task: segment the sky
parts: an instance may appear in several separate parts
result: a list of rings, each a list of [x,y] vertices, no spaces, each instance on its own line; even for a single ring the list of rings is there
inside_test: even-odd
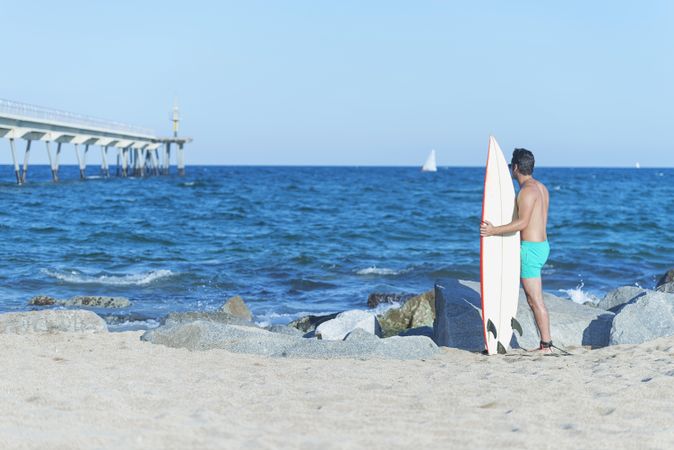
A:
[[[180,133],[195,138],[186,149],[187,164],[252,165],[421,165],[431,149],[436,149],[439,166],[484,166],[489,134],[495,135],[507,155],[515,147],[529,148],[542,166],[633,166],[637,160],[643,166],[674,167],[674,146],[670,134],[674,120],[674,2],[663,0],[625,1],[334,1],[114,1],[1,1],[2,61],[0,65],[0,98],[56,108],[151,128],[163,136],[171,133],[170,110],[177,97],[182,117]],[[0,164],[11,162],[8,140],[0,140]],[[30,161],[45,164],[48,156],[35,145]],[[76,157],[68,151],[63,163],[74,163]]]

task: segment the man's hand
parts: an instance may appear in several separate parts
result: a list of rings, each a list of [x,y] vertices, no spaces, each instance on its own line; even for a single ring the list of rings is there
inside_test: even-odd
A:
[[[480,236],[482,237],[486,237],[493,236],[494,234],[494,227],[492,223],[488,221],[483,221],[480,226]]]

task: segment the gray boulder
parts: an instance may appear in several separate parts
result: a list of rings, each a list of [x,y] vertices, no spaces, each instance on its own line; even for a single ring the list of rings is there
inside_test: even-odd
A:
[[[301,338],[272,332],[256,327],[229,324],[207,320],[197,320],[185,322],[168,322],[164,325],[143,334],[141,340],[176,348],[185,348],[189,350],[205,350],[219,348],[228,350],[237,353],[251,353],[269,356],[278,355]]]
[[[334,319],[339,313],[332,313],[334,314],[322,315],[312,315],[304,316],[289,323],[289,326],[293,327],[299,330],[304,333],[308,333],[314,331],[317,326],[326,321]]]
[[[264,328],[271,332],[301,337],[305,334],[298,329],[285,325],[276,324]]]
[[[356,328],[345,336],[344,341],[356,340],[368,342],[377,341],[381,338],[360,328]]]
[[[330,340],[342,340],[348,334],[354,330],[359,328],[371,334],[380,336],[382,332],[377,317],[373,314],[365,311],[357,310],[351,310],[338,314],[334,319],[321,323],[315,330],[315,334],[319,339]]]
[[[433,329],[433,336],[435,344],[474,351],[484,350],[484,343],[481,314],[480,284],[475,282],[449,280],[436,288],[436,318]],[[564,299],[545,293],[544,300],[550,316],[552,339],[555,344],[562,347],[581,346],[602,347],[608,345],[608,338],[614,314],[597,308],[577,304],[570,300]],[[523,291],[521,289],[516,317],[523,329],[522,337],[515,332],[511,341],[511,347],[537,348],[540,340],[534,318]]]
[[[674,282],[674,268],[672,268],[660,277],[656,286],[656,288],[657,288],[665,284],[672,282]]]
[[[162,323],[167,324],[177,323],[179,324],[188,323],[196,321],[207,321],[219,323],[243,326],[256,327],[258,326],[252,322],[222,311],[190,311],[186,312],[177,312],[169,313]]]
[[[432,339],[433,337],[433,326],[423,326],[421,327],[413,328],[403,331],[398,335],[403,337],[407,336],[424,336],[428,337]]]
[[[236,296],[229,299],[220,309],[220,311],[227,313],[231,315],[248,321],[252,321],[253,316],[250,310],[243,300],[240,296]]]
[[[94,296],[75,296],[61,303],[63,306],[75,306],[97,308],[125,308],[131,306],[131,303],[128,298],[122,297]]]
[[[658,292],[673,293],[674,293],[674,281],[666,283],[665,283],[657,287],[656,289]]]
[[[597,307],[615,312],[619,311],[625,305],[634,301],[648,292],[646,289],[634,286],[624,286],[613,290],[606,294],[604,298],[597,304]]]
[[[108,331],[105,321],[93,312],[84,310],[44,310],[40,311],[22,312],[0,314],[0,333],[23,334],[39,333],[64,332],[107,333]]]
[[[650,291],[633,302],[624,306],[620,312],[616,315],[611,328],[609,344],[613,345],[622,344],[638,344],[661,337],[674,335],[674,294]]]
[[[224,324],[211,321],[194,321],[185,323],[174,322],[146,332],[140,339],[151,343],[192,350],[224,349],[236,353],[248,353],[276,357],[310,358],[315,359],[354,358],[419,359],[430,358],[438,352],[437,346],[428,338],[420,336],[402,338],[398,337],[379,339],[372,335],[366,336],[360,331],[352,332],[344,341],[329,341],[312,339],[272,332],[258,328]]]

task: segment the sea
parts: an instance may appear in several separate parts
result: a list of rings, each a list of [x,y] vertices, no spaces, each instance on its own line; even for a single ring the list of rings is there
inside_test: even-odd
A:
[[[484,172],[482,167],[440,167],[436,173],[422,173],[418,167],[280,167],[188,166],[186,175],[139,178],[100,177],[97,168],[88,167],[88,179],[80,181],[76,166],[62,166],[59,183],[52,183],[48,166],[30,166],[26,185],[16,186],[12,166],[0,166],[0,312],[29,310],[28,301],[37,294],[65,299],[77,295],[125,296],[133,302],[129,309],[101,311],[112,330],[154,328],[168,312],[218,309],[230,296],[243,296],[259,324],[286,323],[302,315],[366,308],[370,292],[417,293],[432,289],[434,283],[449,279],[479,280],[479,229]],[[578,303],[596,301],[613,288],[630,284],[652,289],[660,275],[674,266],[674,169],[558,168],[539,167],[534,175],[548,186],[550,193],[549,236],[551,256],[543,271],[544,290]]]

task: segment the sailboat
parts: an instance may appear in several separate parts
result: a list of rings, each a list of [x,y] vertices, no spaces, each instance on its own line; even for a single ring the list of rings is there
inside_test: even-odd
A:
[[[422,171],[425,172],[435,172],[437,171],[436,160],[436,153],[434,149],[432,149],[428,157],[422,167]]]

